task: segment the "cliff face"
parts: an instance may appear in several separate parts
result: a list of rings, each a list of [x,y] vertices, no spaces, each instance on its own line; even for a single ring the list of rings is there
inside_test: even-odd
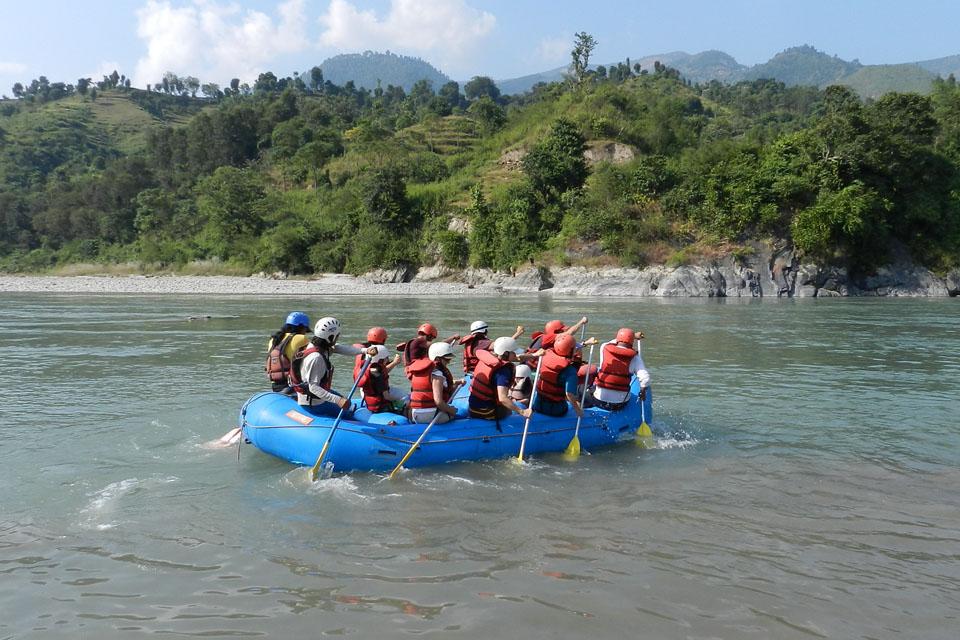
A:
[[[512,274],[473,269],[460,271],[439,267],[424,268],[414,274],[408,271],[375,274],[374,280],[403,282],[459,281],[478,288],[489,288],[506,293],[532,293],[541,291],[559,295],[646,297],[828,297],[855,296],[928,297],[957,296],[960,292],[960,270],[954,270],[942,279],[924,268],[903,260],[880,268],[874,275],[860,279],[852,278],[845,269],[801,262],[791,249],[757,245],[753,255],[738,259],[729,257],[707,264],[674,267],[654,266],[641,269],[620,268],[592,269],[573,267],[550,269],[543,267],[531,268]]]

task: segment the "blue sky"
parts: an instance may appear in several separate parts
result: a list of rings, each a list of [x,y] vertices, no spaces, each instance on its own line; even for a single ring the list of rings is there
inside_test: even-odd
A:
[[[533,73],[567,64],[574,32],[586,30],[599,41],[593,61],[602,63],[680,50],[692,53],[720,48],[744,64],[761,63],[787,47],[808,43],[828,53],[870,64],[907,62],[960,54],[960,38],[955,37],[960,20],[960,2],[949,0],[754,0],[684,0],[680,2],[608,0],[535,2],[524,0],[117,0],[90,2],[59,0],[0,0],[0,94],[10,94],[13,83],[45,75],[53,81],[102,76],[116,68],[139,86],[158,81],[166,70],[226,85],[233,76],[251,80],[267,69],[283,75],[308,69],[333,54],[383,49],[424,58],[457,80],[483,74],[500,79]]]

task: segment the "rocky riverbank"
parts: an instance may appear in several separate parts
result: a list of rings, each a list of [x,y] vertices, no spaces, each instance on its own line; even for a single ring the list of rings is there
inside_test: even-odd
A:
[[[871,276],[854,279],[845,269],[804,263],[791,251],[759,246],[753,254],[741,258],[727,257],[708,263],[675,267],[655,266],[639,269],[620,268],[590,269],[582,267],[547,268],[534,266],[512,274],[480,269],[451,270],[441,266],[415,270],[403,269],[379,271],[357,277],[343,274],[325,274],[311,278],[288,278],[282,274],[245,277],[149,275],[115,276],[0,276],[0,292],[50,292],[70,294],[336,295],[445,296],[472,296],[544,293],[559,296],[678,297],[836,297],[854,296],[939,297],[960,295],[960,269],[941,277],[905,260],[881,268]]]

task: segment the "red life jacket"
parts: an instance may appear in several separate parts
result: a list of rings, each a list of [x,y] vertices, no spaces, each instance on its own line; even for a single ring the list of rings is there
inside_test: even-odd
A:
[[[389,373],[382,362],[377,362],[370,365],[362,377],[358,380],[358,386],[362,388],[365,403],[368,409],[373,413],[378,413],[388,409],[389,402],[385,399],[384,395],[389,389]],[[380,375],[371,375],[373,371]]]
[[[589,375],[589,382],[592,383],[596,381],[598,370],[598,365],[589,365],[583,364],[578,371],[578,386],[582,386],[587,383],[587,378]]]
[[[477,350],[478,362],[474,370],[470,390],[470,395],[479,400],[496,404],[498,400],[497,388],[494,381],[494,377],[497,371],[506,366],[511,367],[511,380],[512,382],[514,363],[502,360],[490,351],[484,350]]]
[[[477,352],[481,350],[489,350],[493,342],[485,335],[477,334],[471,334],[460,339],[459,344],[464,345],[463,360],[463,367],[464,373],[471,373],[476,368],[478,361]]]
[[[630,388],[631,378],[629,367],[632,360],[637,354],[635,350],[615,344],[606,343],[602,348],[603,356],[602,365],[597,375],[596,382],[598,387],[624,392],[628,392]]]
[[[284,352],[288,344],[296,334],[288,333],[277,343],[274,337],[274,343],[268,353],[266,361],[265,369],[267,377],[272,383],[285,383],[287,380],[287,374],[291,364]]]
[[[540,369],[537,384],[537,393],[552,402],[566,402],[566,392],[560,380],[560,375],[571,363],[571,359],[557,354],[552,350],[548,350],[542,357],[543,362],[539,365]]]
[[[297,351],[291,364],[288,375],[290,384],[293,389],[299,393],[305,394],[311,397],[317,397],[310,392],[308,383],[302,379],[301,368],[304,360],[309,354],[318,353],[323,360],[326,366],[326,374],[320,385],[324,390],[331,390],[334,368],[327,354],[312,344]]]
[[[444,400],[449,401],[453,388],[453,377],[450,371],[445,367],[428,358],[418,358],[405,368],[405,372],[411,383],[411,392],[408,407],[412,409],[420,409],[435,408],[437,405],[434,398],[432,383],[432,374],[435,369],[439,369],[445,376],[447,383],[444,393]]]

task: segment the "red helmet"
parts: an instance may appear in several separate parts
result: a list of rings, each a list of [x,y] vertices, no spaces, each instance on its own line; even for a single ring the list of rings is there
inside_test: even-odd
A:
[[[568,357],[572,356],[574,350],[576,345],[576,340],[572,335],[566,334],[562,334],[556,338],[553,347],[554,352],[559,356]]]
[[[387,331],[382,327],[374,327],[369,329],[367,335],[367,341],[372,344],[381,345],[385,344],[387,339]]]
[[[561,333],[567,329],[561,320],[551,320],[545,324],[544,333],[548,335]]]
[[[417,329],[418,333],[423,333],[431,339],[435,339],[438,335],[437,329],[433,325],[429,323],[423,323]]]
[[[627,328],[620,328],[616,335],[616,341],[632,345],[635,339],[635,333],[633,329]]]

